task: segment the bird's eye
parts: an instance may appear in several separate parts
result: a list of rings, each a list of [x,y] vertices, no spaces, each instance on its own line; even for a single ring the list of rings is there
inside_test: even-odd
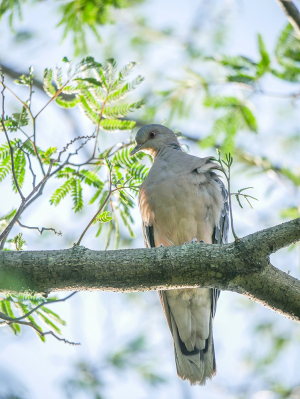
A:
[[[154,132],[150,132],[149,134],[149,138],[152,139],[154,139],[156,135],[156,133]]]

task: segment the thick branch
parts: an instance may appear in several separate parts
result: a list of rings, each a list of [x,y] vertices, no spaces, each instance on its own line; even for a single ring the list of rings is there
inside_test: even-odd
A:
[[[115,251],[93,251],[80,246],[65,250],[55,251],[5,251],[0,254],[0,292],[16,292],[39,293],[54,291],[74,290],[78,291],[91,290],[117,291],[119,292],[182,288],[211,287],[240,293],[295,321],[300,321],[300,281],[273,267],[269,262],[268,256],[277,250],[300,240],[300,218],[244,237],[237,242],[225,245],[217,245],[197,243],[174,247],[143,249],[131,249]]]

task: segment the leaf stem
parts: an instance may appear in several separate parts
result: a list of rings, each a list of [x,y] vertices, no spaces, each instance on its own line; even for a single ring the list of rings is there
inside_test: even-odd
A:
[[[102,211],[106,205],[112,193],[112,179],[110,167],[108,165],[109,175],[109,190],[107,195],[103,203],[97,212],[91,220],[81,235],[78,241],[75,245],[76,246],[80,245],[82,239],[89,228],[97,217]]]

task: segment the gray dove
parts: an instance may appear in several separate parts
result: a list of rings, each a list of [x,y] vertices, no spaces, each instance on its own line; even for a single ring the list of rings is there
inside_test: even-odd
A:
[[[201,242],[212,244],[222,244],[227,243],[229,222],[228,213],[228,194],[222,182],[214,171],[221,170],[220,166],[212,161],[212,157],[200,158],[184,153],[174,132],[163,125],[153,124],[143,127],[136,134],[136,145],[131,154],[141,151],[151,155],[154,161],[148,175],[139,190],[139,204],[142,220],[142,225],[145,247],[172,246],[188,244],[201,245]],[[202,288],[176,289],[158,292],[174,342],[175,360],[179,377],[192,383],[202,385],[216,373],[216,367],[212,328],[217,302],[220,293],[217,289]]]

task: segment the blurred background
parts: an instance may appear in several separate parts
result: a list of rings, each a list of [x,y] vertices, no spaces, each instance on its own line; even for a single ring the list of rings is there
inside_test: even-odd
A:
[[[132,60],[139,63],[134,73],[145,77],[145,81],[133,95],[146,101],[145,107],[133,114],[138,127],[147,123],[163,123],[180,134],[186,150],[197,156],[215,155],[215,146],[233,154],[232,191],[252,186],[251,194],[259,200],[252,201],[253,209],[244,201],[242,210],[235,200],[233,207],[236,234],[240,237],[299,216],[300,154],[300,68],[300,43],[294,55],[294,76],[288,75],[287,67],[279,62],[278,73],[258,73],[264,64],[264,46],[273,64],[278,65],[279,41],[288,20],[275,0],[214,0],[183,1],[175,0],[127,0],[110,2],[96,1],[2,1],[0,5],[0,63],[5,74],[6,84],[20,96],[25,96],[24,88],[13,85],[13,80],[33,65],[37,81],[42,82],[44,69],[61,66],[63,57],[78,60],[88,53],[100,62],[114,57],[120,67]],[[15,335],[7,328],[0,328],[0,398],[88,398],[107,399],[126,398],[191,399],[200,397],[210,399],[255,399],[300,398],[300,331],[298,325],[237,294],[226,292],[221,294],[214,324],[214,335],[217,366],[217,375],[203,387],[191,386],[177,378],[171,336],[156,292],[127,294],[80,292],[66,302],[52,305],[51,309],[68,323],[62,329],[62,337],[82,345],[69,346],[48,336],[44,344],[30,328],[22,328],[22,335]],[[66,197],[56,208],[49,203],[50,196],[60,183],[55,179],[50,182],[41,198],[23,214],[22,224],[52,227],[63,233],[61,237],[46,231],[41,237],[37,232],[14,227],[11,237],[22,231],[27,250],[71,248],[97,208],[89,205],[75,215],[72,210],[72,198]],[[38,120],[39,146],[61,148],[75,136],[93,134],[93,124],[76,109],[67,111],[52,103]],[[272,264],[299,279],[300,255],[298,244],[272,256]],[[133,211],[133,238],[120,221],[120,248],[143,247],[139,210],[135,207]],[[245,104],[250,113],[235,127],[218,128],[231,113],[232,101],[222,105],[216,103],[222,96],[233,97],[241,104]],[[19,203],[19,198],[11,189],[11,180],[1,181],[0,216],[7,213]],[[108,229],[104,229],[100,237],[95,237],[96,227],[91,227],[81,244],[97,251],[105,248]],[[131,133],[101,133],[99,144],[103,150],[118,142],[130,142],[137,128]],[[255,62],[255,86],[232,58],[240,54]],[[33,108],[37,112],[49,99],[37,84],[34,88]],[[6,113],[20,112],[18,103],[6,93]],[[86,158],[92,149],[87,145],[80,156]],[[229,78],[228,67],[240,77]],[[207,103],[207,89],[215,100]],[[91,192],[86,188],[82,195],[87,199]],[[30,179],[24,183],[25,190],[31,184]],[[113,239],[107,249],[115,249]],[[263,39],[264,45],[258,40],[258,33]],[[0,144],[6,142],[1,133]],[[293,2],[300,8],[300,0]]]

